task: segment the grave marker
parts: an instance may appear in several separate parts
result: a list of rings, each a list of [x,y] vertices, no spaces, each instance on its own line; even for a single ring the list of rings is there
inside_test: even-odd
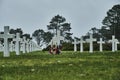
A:
[[[74,42],[71,43],[74,44],[74,52],[78,51],[77,50],[77,44],[78,44],[75,38],[74,37]]]
[[[118,49],[117,44],[118,46],[119,42],[115,42],[115,51],[119,50]]]
[[[9,26],[4,26],[4,34],[0,34],[0,38],[3,38],[4,40],[4,55],[2,56],[7,57],[11,56],[10,55],[9,48],[9,43],[8,39],[13,38],[14,38],[14,35],[13,34],[9,34]]]
[[[0,42],[0,51],[3,51],[3,47],[4,47],[1,41]]]
[[[13,41],[12,42],[11,40],[10,45],[9,47],[11,52],[13,52],[15,47]]]
[[[27,40],[26,42],[26,38],[27,37],[23,36],[22,46],[23,50],[23,53],[26,53],[26,44]]]
[[[83,52],[83,43],[85,43],[85,40],[84,42],[83,37],[81,37],[80,41],[77,43],[80,43],[80,52]]]
[[[30,42],[29,44],[30,39],[27,39],[26,44],[26,50],[28,54],[30,51]]]
[[[20,44],[21,38],[20,37],[20,33],[16,33],[16,38],[12,40],[16,41],[15,42],[15,47],[16,55],[20,55]]]
[[[101,37],[100,40],[101,41],[96,42],[100,44],[99,47],[100,52],[104,51],[103,50],[103,44],[105,43],[102,39]]]
[[[90,34],[90,39],[86,39],[86,41],[90,43],[89,48],[90,46],[89,50],[90,48],[89,52],[92,53],[93,53],[93,42],[97,40],[93,38],[92,34]]]
[[[108,41],[112,43],[112,52],[115,52],[117,49],[117,44],[115,43],[118,43],[118,40],[114,38],[116,37],[113,35],[112,36],[112,40],[110,40]]]
[[[60,35],[60,30],[58,29],[56,34],[52,39],[48,45],[51,45],[49,52],[52,54],[59,54],[61,51],[61,42],[60,44],[61,40],[64,40],[64,37]]]

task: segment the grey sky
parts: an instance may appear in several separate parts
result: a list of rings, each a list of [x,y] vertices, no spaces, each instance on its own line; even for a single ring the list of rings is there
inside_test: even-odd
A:
[[[119,3],[120,1],[118,0],[0,0],[0,31],[2,30],[3,32],[3,26],[10,26],[10,28],[14,28],[14,29],[18,28],[22,28],[24,32],[32,34],[36,29],[42,29],[47,30],[47,29],[46,25],[48,24],[52,17],[58,14],[66,18],[67,22],[70,22],[71,24],[72,29],[71,32],[75,34],[72,35],[79,37],[82,35],[83,35],[89,31],[92,27],[95,27],[100,28],[102,24],[101,23],[103,19],[106,15],[106,13],[108,10],[108,9],[112,8],[112,6]]]

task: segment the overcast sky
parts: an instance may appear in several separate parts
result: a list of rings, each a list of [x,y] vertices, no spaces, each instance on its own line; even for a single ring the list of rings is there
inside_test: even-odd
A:
[[[40,29],[48,30],[47,29],[46,25],[48,25],[52,17],[53,17],[58,14],[59,14],[64,17],[65,17],[67,22],[71,23],[72,30],[70,31],[72,32],[74,36],[81,37],[79,36],[84,35],[93,27],[95,27],[100,28],[102,25],[102,21],[106,15],[106,12],[114,6],[112,5],[118,4],[120,1],[120,0],[0,0],[0,31],[3,31],[3,27],[6,26],[10,26],[10,28],[14,28],[14,29],[18,28],[22,28],[25,34],[26,33],[32,34],[35,30]]]

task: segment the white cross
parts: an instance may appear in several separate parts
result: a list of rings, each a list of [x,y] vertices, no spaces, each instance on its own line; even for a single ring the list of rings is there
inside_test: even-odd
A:
[[[89,52],[92,53],[93,53],[93,42],[97,40],[93,38],[92,34],[90,34],[90,39],[86,39],[86,41],[90,43],[89,47],[90,46],[89,50],[90,48]]]
[[[115,51],[119,50],[118,49],[117,44],[118,46],[119,42],[115,42]]]
[[[1,41],[0,42],[0,51],[3,51],[3,45]]]
[[[11,52],[14,51],[15,46],[14,45],[13,41],[11,41],[10,44],[9,48],[10,46],[10,50]]]
[[[16,33],[16,38],[12,40],[16,42],[15,45],[15,47],[16,55],[20,55],[20,41],[22,41],[22,39],[20,37],[20,33]]]
[[[100,46],[99,50],[100,48],[100,52],[104,51],[103,50],[103,46],[101,45],[105,43],[102,39],[101,37],[100,40],[101,41],[96,42],[100,44],[99,48]]]
[[[36,43],[32,41],[31,42],[31,51],[35,51],[35,49]]]
[[[27,43],[26,38],[27,37],[23,36],[22,46],[23,44],[22,48],[23,46],[23,53],[26,53],[26,41]]]
[[[112,40],[110,40],[108,41],[112,43],[112,52],[116,52],[114,51],[117,50],[117,46],[118,40],[114,38],[116,37],[113,35],[112,36]]]
[[[59,46],[60,45],[60,41],[65,39],[64,38],[64,37],[60,35],[60,30],[57,30],[57,35],[54,36],[48,45],[54,46],[53,45]]]
[[[10,55],[9,48],[9,43],[8,39],[10,38],[14,38],[14,34],[9,34],[9,26],[4,26],[4,34],[0,34],[0,38],[3,38],[4,40],[4,55],[2,56],[7,57],[11,56]]]
[[[77,50],[77,45],[78,43],[74,37],[74,42],[71,43],[74,44],[74,52],[78,51]]]
[[[32,49],[33,45],[33,41],[31,39],[29,43],[30,43],[30,52],[34,51],[32,50],[33,48]]]
[[[85,40],[84,42],[83,37],[81,37],[80,41],[77,43],[80,43],[80,52],[83,52],[83,43],[85,43]]]
[[[30,51],[30,42],[29,44],[30,40],[31,39],[27,39],[26,44],[26,50],[28,54]]]

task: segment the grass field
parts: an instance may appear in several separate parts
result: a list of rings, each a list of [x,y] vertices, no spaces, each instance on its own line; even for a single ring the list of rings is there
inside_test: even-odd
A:
[[[42,52],[36,51],[38,52],[34,52],[27,54],[23,54],[19,56],[15,56],[15,53],[11,53],[11,57],[7,58],[3,58],[2,53],[0,55],[0,80],[120,80],[120,52],[114,52],[116,53],[109,52],[99,53],[101,52],[96,52],[92,54],[85,52],[87,53],[72,52],[68,51],[64,52],[63,51],[61,55],[51,55],[47,53],[49,52]]]

